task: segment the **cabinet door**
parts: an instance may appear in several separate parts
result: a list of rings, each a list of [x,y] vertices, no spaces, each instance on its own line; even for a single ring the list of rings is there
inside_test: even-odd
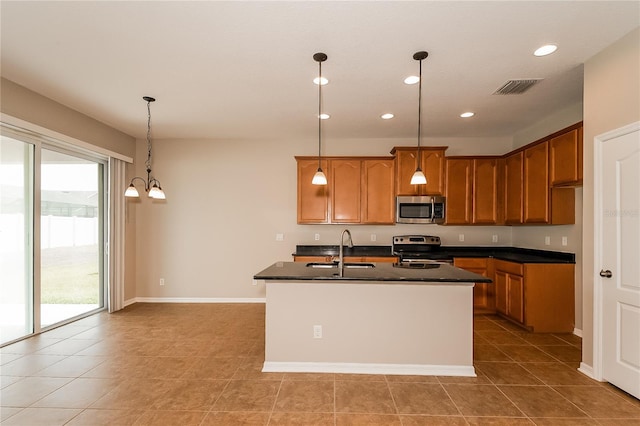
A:
[[[504,165],[504,175],[505,189],[504,198],[505,224],[520,224],[523,220],[523,198],[522,194],[523,184],[523,152],[520,151],[505,158]]]
[[[494,284],[484,283],[475,283],[474,287],[473,296],[474,304],[473,302],[474,312],[489,311],[494,311],[494,292],[493,288]],[[471,272],[487,277],[489,276],[488,269],[488,258],[454,258],[454,266],[458,267]]]
[[[361,223],[361,161],[353,159],[337,160],[339,159],[331,159],[329,166],[330,174],[329,183],[331,188],[330,192],[331,206],[331,223]]]
[[[445,149],[441,148],[421,148],[420,153],[420,166],[427,180],[427,185],[410,185],[411,178],[418,165],[417,158],[417,148],[412,148],[408,149],[403,147],[394,149],[396,160],[396,195],[442,195],[444,186],[444,173]]]
[[[444,150],[440,149],[421,149],[420,155],[421,157],[421,167],[427,180],[427,185],[421,185],[421,190],[423,195],[443,195],[444,191],[444,175],[445,157]]]
[[[523,215],[524,223],[549,223],[549,191],[548,142],[545,141],[529,148],[524,151],[524,208]]]
[[[472,221],[475,224],[494,224],[498,223],[498,190],[499,164],[498,159],[490,158],[473,159],[473,186]]]
[[[394,186],[395,172],[393,159],[386,159],[382,160],[363,160],[362,203],[362,209],[363,223],[376,224],[393,224],[395,221],[395,209]]]
[[[310,223],[328,223],[328,209],[329,201],[327,185],[315,185],[311,184],[312,179],[318,168],[318,160],[298,160],[297,165],[297,222],[301,224]],[[326,160],[321,160],[321,166],[324,172],[330,175]]]
[[[578,171],[578,179],[577,184],[582,186],[583,180],[583,165],[584,161],[583,156],[583,126],[578,129],[578,167],[577,165]]]
[[[524,324],[524,280],[522,276],[507,274],[508,304],[507,315],[520,323]]]
[[[446,161],[446,170],[445,174],[446,178],[446,224],[471,224],[472,195],[472,160],[468,159],[460,159],[448,158]]]
[[[551,186],[572,185],[577,184],[579,179],[578,160],[579,153],[578,134],[578,129],[576,129],[553,138],[549,141],[550,171]]]
[[[507,314],[507,275],[505,272],[496,270],[495,273],[494,286],[495,284],[495,296],[496,310],[501,313]]]

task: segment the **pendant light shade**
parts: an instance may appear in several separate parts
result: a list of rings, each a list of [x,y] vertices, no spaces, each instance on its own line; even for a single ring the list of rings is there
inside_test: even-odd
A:
[[[327,55],[320,52],[313,55],[313,59],[318,62],[319,67],[318,86],[318,168],[312,179],[312,185],[327,185],[327,179],[321,167],[321,145],[322,135],[321,131],[322,127],[322,86],[327,83],[323,83],[322,70],[322,62],[327,61]]]
[[[424,51],[420,51],[413,54],[413,59],[419,61],[419,91],[418,114],[418,145],[417,153],[416,157],[417,165],[416,169],[411,179],[411,184],[416,185],[422,185],[427,183],[426,177],[421,169],[420,164],[420,155],[421,133],[421,107],[422,85],[422,61],[428,57],[428,52]]]
[[[147,126],[147,159],[145,164],[147,175],[146,179],[141,177],[134,177],[131,181],[124,194],[126,197],[135,198],[139,198],[139,193],[133,182],[139,180],[143,182],[145,192],[147,192],[150,198],[163,200],[167,198],[164,193],[158,180],[151,176],[151,156],[152,152],[151,137],[151,122],[150,103],[155,102],[155,98],[146,96],[142,97],[147,104],[148,117]]]

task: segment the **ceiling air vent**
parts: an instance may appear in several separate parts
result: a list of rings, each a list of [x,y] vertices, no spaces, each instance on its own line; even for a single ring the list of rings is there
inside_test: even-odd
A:
[[[518,80],[509,80],[505,83],[492,94],[496,95],[509,95],[522,94],[528,90],[542,79],[520,79]]]

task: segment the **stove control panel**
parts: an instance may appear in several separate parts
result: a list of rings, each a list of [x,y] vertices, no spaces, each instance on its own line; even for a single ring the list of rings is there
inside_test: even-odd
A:
[[[440,237],[436,236],[418,235],[405,235],[401,236],[393,236],[393,245],[423,245],[440,246],[441,242]]]

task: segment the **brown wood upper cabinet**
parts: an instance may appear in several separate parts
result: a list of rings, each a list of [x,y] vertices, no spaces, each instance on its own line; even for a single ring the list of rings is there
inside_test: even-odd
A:
[[[427,180],[427,185],[410,185],[411,178],[417,167],[417,147],[394,147],[390,153],[395,156],[396,184],[396,195],[444,195],[444,175],[445,153],[446,147],[425,147],[420,149],[420,166]]]
[[[505,157],[504,162],[504,178],[505,182],[504,197],[504,222],[507,224],[523,224],[523,151],[518,151]]]
[[[523,164],[524,180],[523,194],[524,198],[523,217],[523,223],[549,223],[549,187],[548,146],[548,142],[539,143],[524,150]]]
[[[550,139],[549,155],[550,161],[550,177],[552,186],[572,186],[582,184],[582,149],[583,145],[582,136],[582,127],[580,127],[554,137]]]
[[[393,224],[395,219],[394,176],[395,176],[394,159],[389,157],[326,157],[320,161],[329,183],[325,186],[312,185],[311,180],[318,167],[318,160],[311,157],[296,157],[298,170],[297,195],[298,224],[340,223],[351,224]]]
[[[499,205],[500,159],[496,157],[479,157],[475,158],[459,157],[447,157],[446,162],[445,174],[446,186],[446,224],[499,224],[501,210]]]

